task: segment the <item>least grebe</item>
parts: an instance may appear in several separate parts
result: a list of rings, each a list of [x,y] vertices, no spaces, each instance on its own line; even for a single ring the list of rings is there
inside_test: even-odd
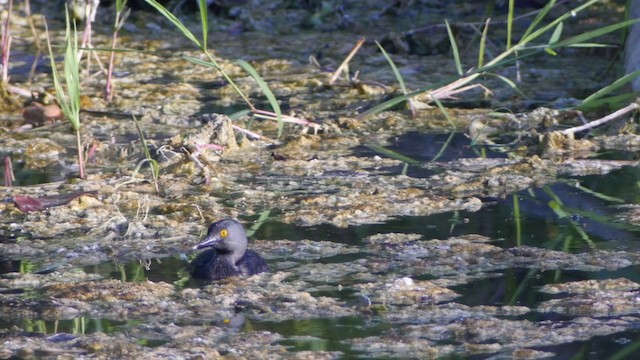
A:
[[[226,219],[214,223],[210,225],[206,236],[200,243],[193,247],[195,249],[212,248],[200,253],[189,265],[189,271],[192,277],[197,279],[218,280],[231,276],[242,275],[252,275],[263,272],[268,271],[268,266],[262,257],[254,251],[247,249],[248,240],[243,226],[235,220]]]

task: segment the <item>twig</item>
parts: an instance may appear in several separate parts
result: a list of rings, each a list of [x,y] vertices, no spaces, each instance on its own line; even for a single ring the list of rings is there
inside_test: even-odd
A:
[[[38,61],[43,51],[43,48],[40,41],[37,29],[36,29],[30,7],[30,0],[25,0],[25,12],[27,16],[29,26],[34,37],[34,43],[36,47],[36,54],[29,73],[28,81],[30,82],[33,80],[38,63]]]
[[[84,6],[84,11],[85,27],[82,38],[81,49],[78,53],[78,61],[79,63],[84,54],[84,48],[88,47],[93,49],[92,42],[92,24],[95,20],[96,15],[100,1],[98,0],[91,0],[93,1],[86,2]],[[91,65],[91,56],[90,53],[87,57],[87,67],[86,72],[88,75]],[[89,50],[89,52],[93,52],[93,50]]]
[[[282,121],[290,123],[304,126],[311,127],[316,131],[322,128],[322,126],[311,121],[301,118],[293,116],[286,115],[282,115]],[[256,109],[253,113],[255,117],[263,119],[274,119],[277,117],[276,113],[269,111]]]
[[[4,161],[5,162],[4,169],[4,186],[8,187],[12,187],[13,185],[13,181],[15,181],[15,177],[12,166],[12,162],[10,156],[5,156]]]
[[[31,97],[31,92],[32,91],[8,84],[5,85],[6,90],[13,94],[18,95],[24,97]]]
[[[232,125],[233,128],[238,131],[244,134],[251,139],[260,139],[268,142],[275,143],[276,143],[276,141],[269,138],[246,129],[236,125]]]
[[[105,97],[108,102],[111,102],[113,99],[113,74],[115,63],[115,48],[116,48],[118,32],[123,25],[125,20],[128,16],[131,10],[125,8],[126,0],[121,1],[116,1],[116,17],[112,37],[112,42],[111,46],[112,50],[110,54],[108,71],[107,76],[107,81],[105,89]]]
[[[583,125],[563,130],[561,133],[565,135],[572,135],[577,132],[593,128],[599,126],[624,115],[635,110],[640,108],[640,106],[636,103],[631,103],[631,104],[608,115],[597,120],[595,120]]]
[[[43,48],[40,41],[37,29],[36,29],[30,7],[30,0],[25,0],[25,12],[27,16],[28,23],[33,36],[34,36],[34,43],[39,54],[42,52]]]
[[[358,40],[358,41],[351,51],[341,64],[334,73],[332,77],[329,82],[330,85],[334,85],[333,84],[337,79],[341,73],[347,69],[349,63],[352,58],[362,45],[366,39],[363,37]]]
[[[2,25],[2,34],[0,46],[2,48],[1,61],[2,70],[1,79],[4,84],[8,83],[8,70],[10,51],[10,46],[12,38],[10,34],[10,22],[12,10],[13,1],[9,0],[6,19]]]

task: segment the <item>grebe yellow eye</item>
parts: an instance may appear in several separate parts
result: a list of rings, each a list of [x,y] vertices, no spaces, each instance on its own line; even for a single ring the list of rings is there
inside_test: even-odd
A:
[[[228,230],[226,229],[224,229],[220,231],[220,235],[221,237],[225,237],[228,236]]]

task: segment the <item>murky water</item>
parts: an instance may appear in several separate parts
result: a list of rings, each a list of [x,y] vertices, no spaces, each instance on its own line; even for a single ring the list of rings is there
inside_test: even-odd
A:
[[[345,264],[369,257],[365,237],[382,233],[420,234],[424,239],[444,239],[471,234],[483,235],[493,240],[493,244],[505,249],[520,246],[530,246],[577,253],[588,252],[594,249],[610,249],[636,251],[640,250],[640,228],[615,219],[622,210],[615,206],[619,203],[635,203],[638,195],[632,179],[637,179],[638,169],[627,167],[604,176],[583,176],[554,185],[522,191],[515,196],[484,199],[485,206],[478,212],[456,211],[424,217],[401,217],[379,224],[341,228],[330,225],[304,227],[267,220],[253,236],[264,241],[286,239],[293,241],[326,241],[357,247],[359,252],[335,255],[317,260],[302,260],[285,256],[268,260],[271,269],[287,269],[295,274],[297,268],[309,263],[326,264]],[[468,306],[525,306],[535,310],[542,303],[558,296],[539,293],[538,289],[545,285],[592,279],[624,278],[640,283],[640,266],[636,265],[612,271],[545,270],[526,268],[508,268],[451,288],[461,296],[455,302]],[[392,335],[404,323],[390,322],[374,315],[275,321],[255,319],[242,315],[235,327],[239,332],[267,331],[284,336],[277,343],[292,351],[320,350],[325,351],[339,351],[346,357],[358,357],[366,354],[350,345],[349,339]],[[187,257],[176,254],[170,257],[136,260],[121,264],[109,262],[83,267],[84,272],[127,282],[166,282],[180,288],[200,288],[207,285],[189,279],[185,271]],[[125,332],[138,325],[137,321],[84,317],[66,320],[4,320],[0,325],[4,328],[17,325],[26,331],[45,334],[90,334],[96,332],[111,334]],[[558,359],[587,359],[611,356],[635,346],[640,335],[640,328],[562,345],[536,348],[542,351],[553,351]],[[359,282],[350,283],[341,278],[334,281],[315,281],[309,283],[317,289],[309,291],[313,297],[330,297],[346,303],[357,301],[359,294],[351,287]],[[505,317],[509,319],[524,319],[537,323],[551,321],[559,324],[574,320],[574,316],[534,311],[522,315]],[[24,260],[3,260],[0,264],[3,273],[22,271],[38,272],[42,265]],[[154,347],[164,345],[169,339],[139,337],[139,345]],[[413,149],[412,157],[431,156],[434,150],[427,150],[428,155],[412,146],[405,148],[401,146],[397,150]],[[413,277],[417,280],[432,280],[438,277],[426,273]],[[573,186],[578,181],[586,190]]]
[[[86,82],[90,111],[83,114],[84,146],[98,149],[89,160],[90,180],[76,180],[72,157],[75,140],[64,123],[45,130],[13,132],[20,111],[0,120],[4,136],[0,156],[12,155],[16,178],[13,188],[4,188],[0,223],[1,337],[13,346],[8,356],[56,347],[90,357],[93,353],[137,357],[137,346],[165,355],[173,351],[206,357],[225,355],[253,357],[288,356],[292,352],[337,358],[427,357],[485,359],[497,357],[535,358],[545,352],[557,359],[634,358],[640,347],[638,289],[628,283],[606,283],[607,278],[640,283],[640,227],[633,211],[640,198],[636,150],[607,149],[572,159],[549,159],[524,139],[517,157],[490,143],[477,143],[465,133],[473,120],[494,121],[486,109],[462,110],[467,106],[530,108],[531,104],[547,104],[603,85],[577,82],[588,69],[565,74],[553,69],[573,68],[582,54],[525,61],[523,88],[531,98],[515,105],[499,86],[495,101],[474,95],[447,103],[459,128],[450,135],[451,124],[437,110],[423,110],[415,120],[401,107],[375,119],[355,119],[355,115],[392,95],[390,87],[345,83],[333,87],[326,84],[327,72],[305,64],[312,53],[324,64],[340,63],[355,41],[355,31],[301,31],[292,36],[278,24],[266,25],[256,15],[219,20],[223,27],[245,20],[252,30],[242,35],[226,33],[216,38],[216,51],[224,56],[250,59],[275,89],[285,113],[301,113],[326,127],[317,135],[300,135],[298,127],[286,126],[286,136],[277,143],[246,141],[240,152],[215,155],[209,179],[202,172],[202,162],[161,169],[159,193],[145,167],[132,176],[133,169],[144,156],[128,112],[136,112],[153,151],[170,142],[177,154],[190,144],[170,137],[197,138],[205,124],[202,114],[236,112],[246,107],[231,97],[227,84],[209,69],[200,69],[171,52],[195,56],[185,44],[150,39],[130,30],[122,45],[137,48],[156,40],[157,54],[123,53],[117,68],[118,103],[106,106],[101,99],[102,79]],[[191,280],[185,270],[193,245],[208,222],[223,217],[236,217],[247,226],[260,221],[260,214],[268,214],[250,244],[266,258],[272,272],[248,279],[207,283]],[[428,2],[417,2],[425,11],[368,2],[355,29],[379,40],[389,34],[383,28],[429,18],[439,22],[445,10]],[[412,88],[423,87],[455,71],[448,53],[424,57],[390,48]],[[37,196],[97,189],[97,205],[79,201],[27,215],[17,211],[10,196],[19,193]],[[396,84],[385,60],[369,42],[351,64],[366,81]],[[18,44],[11,73],[15,81],[25,81],[33,57],[24,43]],[[52,152],[54,161],[38,167],[26,167],[25,143],[45,143],[35,154]],[[225,63],[260,108],[268,108],[252,79]],[[235,122],[272,138],[277,134],[271,122],[242,119]],[[571,174],[565,165],[595,159],[615,161]],[[606,60],[596,57],[584,64],[600,69]],[[403,18],[402,22],[379,13],[382,8]],[[48,71],[48,62],[41,59],[36,74]],[[348,20],[340,6],[331,15]],[[149,26],[144,16],[131,26]],[[586,284],[576,289],[559,287],[566,284]],[[481,13],[472,7],[465,12],[474,16]],[[218,353],[197,353],[201,347]]]
[[[324,258],[319,263],[346,263],[367,257],[367,246],[362,239],[375,234],[393,232],[421,234],[425,239],[441,239],[468,234],[479,234],[495,240],[494,244],[506,248],[525,245],[576,252],[589,251],[590,248],[633,249],[640,247],[640,228],[615,223],[611,219],[617,210],[606,201],[567,185],[560,184],[540,189],[530,189],[519,194],[519,218],[515,219],[513,198],[487,200],[488,204],[481,211],[445,213],[427,217],[404,217],[382,224],[350,227],[345,229],[330,226],[302,227],[276,222],[265,222],[254,237],[264,240],[278,239],[328,241],[359,247],[363,252]],[[542,302],[558,297],[554,295],[541,294],[538,290],[543,285],[591,279],[624,278],[640,283],[640,266],[636,265],[614,271],[537,270],[524,268],[514,268],[496,272],[484,278],[450,288],[461,295],[455,302],[469,306],[494,306],[517,305],[536,309]],[[238,330],[248,332],[264,330],[280,334],[285,338],[277,342],[292,351],[317,350],[342,352],[346,358],[364,355],[362,351],[350,348],[347,339],[393,334],[398,324],[385,321],[375,315],[332,318],[313,318],[301,320],[265,321],[243,317],[236,326]],[[123,264],[106,263],[82,268],[86,272],[127,282],[168,282],[180,288],[191,287],[197,288],[205,285],[185,278],[186,257],[177,256],[133,261]],[[640,338],[640,329],[559,346],[545,347],[539,349],[556,352],[556,359],[587,359],[611,356],[635,344],[634,339]],[[138,323],[98,318],[83,317],[78,319],[56,321],[22,320],[19,325],[26,330],[46,334],[86,334],[94,332],[116,333],[124,331]],[[602,190],[607,196],[624,197],[626,202],[635,196],[616,185],[626,183],[626,177],[634,175],[635,169],[628,168],[604,177],[586,177],[579,179],[583,185],[594,190]],[[310,291],[313,296],[333,297],[341,301],[351,302],[358,298],[348,284],[340,283],[344,290],[337,290],[338,282],[315,282],[316,287],[329,286],[326,290]],[[557,322],[570,321],[573,316],[533,311],[526,314],[509,318],[539,322],[550,321]],[[271,268],[278,269],[282,263],[295,273],[295,268],[307,261],[284,257],[269,261]],[[3,272],[18,271],[21,261],[2,261]],[[574,211],[567,217],[561,217],[549,203],[558,201],[567,212]],[[163,339],[147,339],[140,344],[153,347],[165,343]],[[430,273],[414,277],[419,280],[435,279]],[[606,188],[598,189],[598,183],[607,183]],[[16,322],[5,321],[3,327],[10,326]],[[579,238],[583,230],[588,238]]]

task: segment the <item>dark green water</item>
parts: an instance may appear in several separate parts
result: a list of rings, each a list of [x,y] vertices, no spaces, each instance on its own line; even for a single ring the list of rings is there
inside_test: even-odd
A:
[[[591,244],[606,248],[624,247],[637,249],[640,244],[638,229],[610,222],[610,217],[617,212],[604,201],[576,191],[565,185],[558,185],[543,189],[534,189],[520,194],[520,229],[515,230],[513,199],[494,199],[480,211],[472,213],[466,212],[447,213],[426,217],[409,217],[393,220],[383,224],[360,226],[343,229],[331,226],[301,227],[275,222],[266,222],[254,236],[263,240],[276,239],[298,239],[327,240],[358,246],[365,246],[360,239],[380,232],[402,232],[423,234],[425,239],[442,238],[467,234],[481,234],[498,240],[495,244],[504,247],[524,245],[581,252],[586,251]],[[550,299],[551,295],[541,295],[536,289],[546,284],[578,280],[626,277],[640,283],[640,267],[633,266],[612,272],[604,271],[591,272],[575,271],[542,271],[522,268],[506,269],[495,276],[451,288],[462,295],[456,302],[470,306],[485,305],[523,305],[534,309],[540,302]],[[348,318],[288,320],[278,322],[243,319],[242,331],[264,330],[282,334],[285,338],[281,344],[295,350],[324,350],[341,351],[348,357],[357,357],[361,352],[351,350],[345,339],[390,334],[395,326],[376,317],[363,315]],[[203,286],[185,279],[185,260],[177,256],[152,260],[148,270],[138,261],[117,265],[106,263],[95,266],[85,267],[85,271],[124,281],[162,281],[188,287]],[[572,343],[547,349],[556,352],[559,359],[592,359],[609,356],[640,341],[640,330],[636,329],[583,342]],[[36,320],[23,321],[21,327],[39,333],[51,334],[63,332],[74,334],[98,331],[110,333],[123,331],[131,324],[104,319],[90,319],[83,318],[56,322]],[[565,208],[579,209],[581,213],[561,219],[548,205],[551,193],[564,199]],[[313,296],[330,296],[345,301],[353,301],[353,291],[316,291]],[[524,316],[531,321],[544,321],[570,317],[533,312]],[[324,258],[322,262],[349,262],[363,256],[365,252]],[[17,271],[20,261],[2,261],[4,271]],[[580,228],[587,233],[591,243],[575,239]],[[634,196],[617,187],[608,196]],[[585,185],[598,185],[597,179],[582,179]],[[10,326],[12,321],[3,321],[2,328]],[[156,342],[150,340],[148,346],[156,346]],[[277,262],[271,261],[271,266],[277,266]],[[431,278],[427,275],[416,278]]]
[[[597,249],[640,251],[640,229],[617,219],[622,210],[618,205],[640,203],[639,169],[627,167],[604,176],[588,176],[571,179],[554,185],[522,191],[515,196],[483,199],[485,206],[478,212],[457,211],[424,217],[402,217],[378,224],[339,228],[329,225],[304,227],[273,221],[266,221],[252,237],[263,240],[296,240],[329,241],[363,248],[361,253],[342,254],[317,260],[323,263],[348,263],[367,256],[366,244],[361,240],[370,235],[393,232],[422,234],[424,239],[443,239],[468,234],[480,234],[496,240],[492,243],[505,249],[523,245],[579,253]],[[494,276],[451,288],[462,296],[454,301],[470,306],[487,305],[522,305],[534,309],[543,301],[554,298],[537,290],[545,284],[591,279],[624,278],[640,283],[640,266],[632,266],[614,271],[548,271],[520,268],[505,269]],[[279,343],[293,350],[321,350],[340,351],[348,358],[362,356],[361,352],[353,350],[345,340],[373,336],[393,334],[398,324],[387,323],[375,314],[339,318],[316,318],[300,320],[264,321],[242,317],[237,328],[241,331],[264,330],[281,334],[285,339]],[[152,260],[148,269],[137,260],[122,264],[105,263],[83,268],[86,272],[124,281],[148,281],[172,283],[179,287],[196,287],[204,285],[189,280],[185,271],[186,259],[177,256]],[[557,359],[572,359],[631,358],[640,345],[640,318],[637,327],[617,334],[550,347],[542,347],[536,350],[555,352]],[[7,329],[15,324],[28,331],[45,334],[67,333],[74,334],[97,332],[117,333],[137,324],[106,319],[78,318],[58,321],[0,319],[0,327]],[[347,303],[357,298],[352,289],[330,290],[339,284],[328,281],[325,289],[312,291],[312,295],[333,297]],[[39,265],[11,259],[2,259],[0,263],[1,272],[37,271]],[[520,316],[532,322],[570,320],[571,316],[533,312]],[[271,267],[277,269],[281,261],[302,262],[297,259],[283,258],[269,261]],[[162,344],[164,340],[148,339],[142,345],[155,346]],[[433,279],[427,273],[416,279]],[[431,156],[435,148],[423,150]],[[474,356],[474,360],[490,357]],[[254,219],[240,219],[247,223]],[[574,187],[579,182],[582,188]],[[413,156],[421,155],[419,150]]]

